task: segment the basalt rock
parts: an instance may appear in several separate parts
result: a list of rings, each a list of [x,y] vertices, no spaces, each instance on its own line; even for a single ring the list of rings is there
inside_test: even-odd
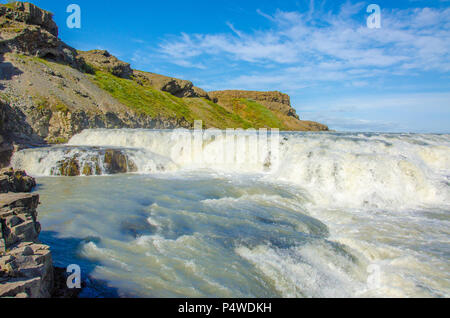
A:
[[[133,72],[129,63],[123,62],[111,55],[108,51],[104,50],[94,50],[85,52],[81,51],[78,51],[79,54],[85,61],[87,63],[95,68],[108,72],[118,77],[129,79],[132,76]]]
[[[39,203],[39,195],[35,194],[17,193],[9,193],[5,194],[0,194],[0,297],[28,297],[37,298],[50,297],[53,290],[54,278],[51,253],[49,247],[40,243],[38,237],[41,230],[41,226],[37,220],[37,207]]]
[[[37,209],[39,202],[39,194],[9,192],[0,194],[0,297],[31,298],[76,298],[81,291],[80,289],[68,289],[66,283],[66,276],[61,269],[54,268],[50,247],[39,242],[39,235],[41,231],[41,226],[37,219]],[[32,190],[28,187],[37,183],[23,172],[5,169],[1,172],[10,179],[18,176],[29,179],[25,188],[15,185],[12,191]]]
[[[8,168],[0,170],[0,193],[15,192],[31,192],[36,185],[35,179],[27,175],[25,171],[19,170],[14,171],[12,168]]]
[[[39,8],[32,4],[24,2],[16,2],[8,5],[0,5],[0,29],[1,33],[0,50],[0,54],[10,53],[14,53],[38,57],[47,59],[66,64],[79,69],[85,69],[85,61],[77,54],[76,50],[61,41],[58,37],[58,28],[56,24],[53,20],[53,14]]]
[[[124,173],[136,172],[137,168],[134,162],[129,158],[127,154],[120,150],[116,149],[109,149],[105,150],[96,148],[89,150],[89,155],[87,151],[81,151],[58,162],[56,167],[52,169],[51,174],[59,176],[78,176],[82,175],[87,176],[107,174],[110,175]],[[97,152],[96,154],[92,154],[92,152]]]
[[[52,174],[56,175],[67,176],[79,176],[80,174],[80,165],[78,160],[75,156],[74,158],[70,158],[59,162],[57,167]]]
[[[0,17],[3,17],[9,20],[25,23],[30,25],[34,25],[42,27],[45,30],[56,37],[58,36],[58,28],[56,24],[53,20],[53,14],[47,11],[41,9],[34,5],[30,3],[24,2],[14,2],[7,6],[0,6]]]
[[[136,172],[137,168],[133,161],[129,159],[127,155],[120,151],[116,150],[106,150],[104,157],[104,162],[105,168],[108,174],[112,174],[132,172]]]
[[[178,79],[157,74],[153,73],[138,71],[134,70],[133,75],[136,81],[142,85],[148,85],[153,87],[159,90],[167,92],[177,97],[182,98],[186,97],[191,98],[199,97],[204,98],[209,100],[210,98],[207,92],[200,88],[194,86],[192,82],[185,80]]]

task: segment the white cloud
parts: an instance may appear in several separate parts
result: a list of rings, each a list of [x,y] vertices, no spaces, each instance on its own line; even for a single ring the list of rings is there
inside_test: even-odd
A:
[[[384,69],[404,71],[408,70],[450,72],[450,9],[433,9],[427,8],[403,10],[386,10],[382,12],[383,29],[368,29],[361,13],[366,11],[364,5],[360,3],[355,4],[345,3],[337,14],[316,10],[312,1],[310,10],[304,13],[277,11],[272,17],[260,10],[256,11],[273,23],[273,28],[266,30],[259,30],[248,33],[238,30],[233,24],[227,23],[233,32],[224,34],[185,34],[169,39],[160,44],[159,52],[169,60],[179,65],[185,64],[191,67],[197,65],[204,67],[204,63],[192,62],[201,59],[207,61],[209,56],[220,57],[224,63],[234,61],[263,64],[276,64],[280,67],[306,67],[320,68],[325,73],[324,65],[329,64],[336,65],[335,70],[346,73],[347,77],[353,78],[352,71],[360,70],[369,75],[368,69]],[[314,80],[315,76],[311,74],[310,80]]]

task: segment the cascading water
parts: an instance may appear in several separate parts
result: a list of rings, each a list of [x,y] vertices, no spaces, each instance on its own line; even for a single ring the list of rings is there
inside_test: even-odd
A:
[[[432,296],[450,296],[450,216],[450,135],[301,133],[284,133],[260,139],[247,135],[242,149],[234,142],[224,132],[205,137],[197,145],[191,133],[142,130],[85,130],[63,146],[25,150],[14,154],[13,167],[24,169],[45,185],[40,191],[43,204],[40,209],[43,227],[58,234],[54,244],[62,238],[80,239],[71,257],[64,248],[53,253],[74,262],[86,262],[85,268],[94,267],[91,277],[106,281],[122,295],[143,296],[255,296],[259,297]],[[86,165],[98,174],[109,174],[105,154],[114,150],[122,154],[126,171],[134,173],[98,178],[47,178],[61,171],[61,163],[75,158],[81,176]],[[51,246],[53,238],[47,237]]]

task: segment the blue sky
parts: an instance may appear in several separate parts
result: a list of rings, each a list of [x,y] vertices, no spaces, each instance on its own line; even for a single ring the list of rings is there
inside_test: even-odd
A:
[[[321,121],[336,130],[349,131],[424,132],[450,133],[450,0],[343,1],[321,0],[244,0],[140,1],[34,0],[33,3],[54,13],[62,40],[78,49],[106,49],[123,60],[131,63],[133,68],[191,80],[198,86],[208,90],[235,89],[264,90],[277,90],[290,94],[293,105],[302,119]],[[69,29],[66,25],[66,7],[72,3],[80,5],[82,12],[82,29]],[[373,2],[381,7],[382,29],[368,29],[366,22],[368,15],[365,8]]]

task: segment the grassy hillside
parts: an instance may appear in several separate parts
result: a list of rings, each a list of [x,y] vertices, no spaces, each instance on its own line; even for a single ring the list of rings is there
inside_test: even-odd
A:
[[[117,77],[104,71],[96,70],[91,79],[99,87],[107,92],[113,97],[123,104],[136,111],[153,117],[166,118],[183,118],[192,123],[196,120],[203,120],[205,127],[213,127],[222,129],[235,127],[250,128],[273,127],[280,127],[281,123],[276,121],[276,126],[271,126],[275,123],[269,113],[262,116],[256,116],[259,108],[252,104],[250,113],[242,112],[247,117],[243,118],[238,114],[234,114],[223,107],[208,100],[203,98],[179,98],[174,96],[169,93],[160,91],[148,85],[141,85],[131,79],[125,79]],[[270,113],[270,111],[259,105],[263,109]]]
[[[266,107],[259,103],[253,100],[249,99],[234,99],[233,102],[233,112],[234,112],[241,117],[252,122],[256,127],[263,128],[278,128],[283,129],[285,128],[281,120],[270,110]]]
[[[192,119],[192,115],[189,109],[182,100],[167,93],[158,91],[150,87],[144,87],[131,80],[120,78],[108,73],[101,71],[96,71],[92,81],[99,86],[99,87],[108,92],[115,98],[125,105],[138,112],[154,117],[160,116],[169,118],[176,117],[184,117],[188,120]]]

